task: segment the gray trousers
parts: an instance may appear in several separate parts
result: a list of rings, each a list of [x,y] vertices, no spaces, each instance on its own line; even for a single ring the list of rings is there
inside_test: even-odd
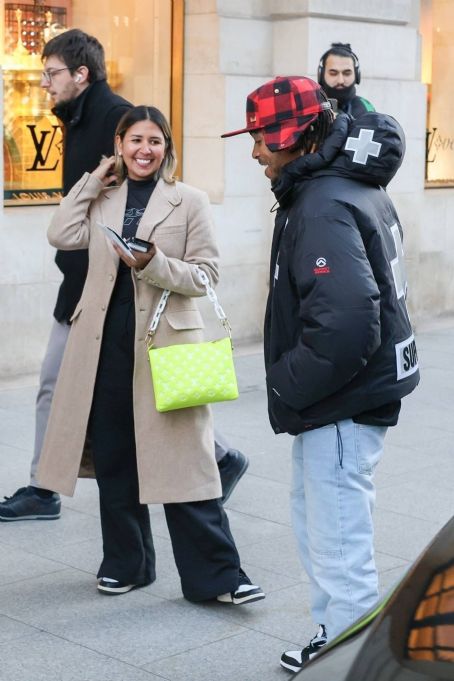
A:
[[[39,386],[36,403],[35,430],[35,436],[34,449],[30,473],[30,485],[40,487],[36,479],[36,475],[50,412],[52,400],[58,375],[70,329],[70,325],[64,322],[59,322],[54,319],[46,351],[41,369]],[[221,434],[215,431],[215,456],[218,463],[229,450],[229,446]]]

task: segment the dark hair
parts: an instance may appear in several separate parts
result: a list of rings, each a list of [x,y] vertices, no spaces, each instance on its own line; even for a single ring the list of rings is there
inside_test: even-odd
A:
[[[86,66],[89,72],[88,81],[93,82],[106,79],[106,73],[104,49],[100,42],[95,38],[78,29],[71,29],[56,36],[46,43],[41,57],[43,61],[47,57],[54,55],[61,59],[73,74],[80,66]]]
[[[120,120],[116,128],[115,137],[119,136],[122,141],[128,129],[137,122],[148,120],[152,122],[159,127],[164,137],[165,143],[165,153],[163,161],[158,173],[158,177],[162,177],[164,181],[170,184],[175,182],[174,174],[177,164],[177,160],[175,147],[170,126],[166,118],[162,112],[155,107],[143,105],[139,105],[127,111]],[[122,181],[127,176],[127,170],[123,158],[119,154],[115,145],[115,172]]]
[[[295,144],[291,147],[290,151],[300,150],[307,154],[317,151],[329,134],[334,118],[333,110],[330,108],[319,113],[315,121],[310,124],[299,137]],[[322,89],[321,94],[325,101],[329,101]]]
[[[361,71],[358,57],[353,51],[349,43],[332,43],[330,48],[321,56],[317,72],[317,79],[320,85],[324,85],[324,71],[327,59],[331,55],[346,57],[352,59],[355,76],[355,83],[359,85],[361,78]]]
[[[333,55],[347,57],[351,58],[355,61],[353,52],[350,43],[332,43],[331,48],[324,53],[323,58],[325,64],[328,55]]]

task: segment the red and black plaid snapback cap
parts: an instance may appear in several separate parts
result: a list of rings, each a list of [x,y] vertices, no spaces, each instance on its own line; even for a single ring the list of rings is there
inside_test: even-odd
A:
[[[248,95],[246,109],[246,128],[223,134],[223,138],[263,129],[266,146],[272,151],[278,151],[292,146],[297,140],[299,136],[317,117],[321,111],[332,108],[330,104],[323,95],[320,85],[307,77],[297,76],[277,77],[261,86]]]

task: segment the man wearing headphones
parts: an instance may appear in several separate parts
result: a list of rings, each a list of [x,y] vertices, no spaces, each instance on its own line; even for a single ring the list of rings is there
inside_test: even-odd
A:
[[[318,68],[318,81],[329,98],[337,100],[338,111],[352,115],[355,119],[365,113],[375,110],[372,104],[365,98],[356,95],[356,85],[360,83],[361,77],[360,67],[358,58],[348,43],[332,43],[331,48],[322,55]]]

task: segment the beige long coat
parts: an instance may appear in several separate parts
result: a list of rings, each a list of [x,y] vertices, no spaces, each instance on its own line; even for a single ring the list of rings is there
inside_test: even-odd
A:
[[[196,342],[203,339],[203,322],[194,297],[205,294],[194,267],[199,264],[214,284],[217,280],[217,252],[208,200],[204,193],[180,183],[168,184],[159,180],[138,227],[137,236],[155,243],[158,252],[141,272],[132,271],[135,293],[135,362],[133,382],[135,429],[140,498],[141,503],[165,503],[211,499],[222,495],[218,470],[215,460],[211,412],[207,406],[162,413],[156,411],[145,339],[148,326],[164,288],[172,291],[155,337],[155,345],[159,347],[182,342]],[[116,278],[119,259],[95,222],[100,221],[121,234],[127,195],[127,182],[116,188],[104,188],[99,180],[87,172],[62,201],[55,214],[48,232],[49,243],[63,250],[89,249],[89,270],[82,296],[74,312],[71,329],[58,378],[38,472],[38,480],[43,487],[68,495],[74,494],[89,419],[106,313]]]

